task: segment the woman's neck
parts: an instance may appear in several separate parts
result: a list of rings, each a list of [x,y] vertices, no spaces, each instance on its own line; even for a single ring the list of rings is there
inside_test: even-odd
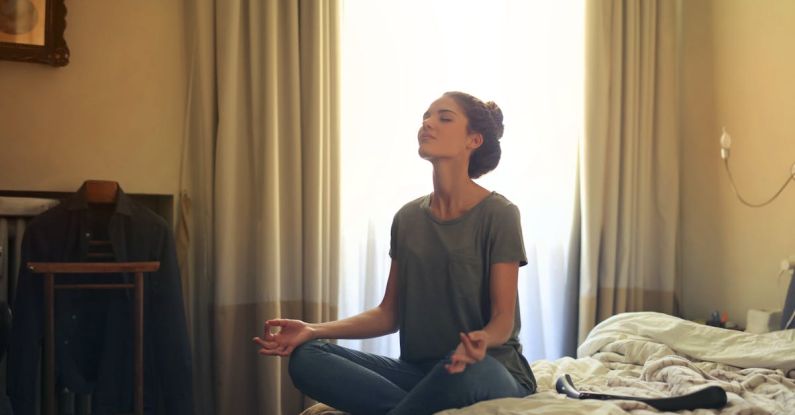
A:
[[[473,181],[468,175],[467,166],[459,166],[443,163],[434,163],[433,176],[433,184],[434,190],[431,198],[430,209],[434,216],[442,220],[454,219],[462,215],[483,200],[490,192]]]

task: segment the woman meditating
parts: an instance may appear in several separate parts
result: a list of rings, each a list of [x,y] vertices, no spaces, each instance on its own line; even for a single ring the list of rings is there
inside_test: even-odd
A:
[[[432,103],[423,116],[417,137],[419,155],[433,164],[433,192],[407,203],[395,215],[392,223],[390,252],[391,266],[383,299],[377,307],[338,321],[314,323],[285,319],[268,320],[262,337],[254,338],[262,355],[289,357],[289,373],[296,387],[314,399],[352,414],[429,414],[445,409],[467,406],[483,400],[507,397],[522,397],[535,392],[536,382],[518,341],[520,318],[517,296],[518,268],[526,262],[518,208],[503,196],[480,186],[472,180],[494,169],[500,160],[504,118],[498,106],[461,92],[448,92]],[[400,330],[400,359],[352,350],[319,339],[362,339],[385,335]]]

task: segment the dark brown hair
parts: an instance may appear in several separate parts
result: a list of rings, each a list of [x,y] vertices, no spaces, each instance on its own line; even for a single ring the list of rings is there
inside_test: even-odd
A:
[[[480,133],[483,138],[483,144],[470,155],[468,174],[470,178],[477,178],[497,167],[501,156],[500,139],[504,133],[503,116],[501,109],[492,101],[484,102],[469,94],[452,90],[443,94],[454,99],[458,105],[462,107],[468,120],[468,133]]]

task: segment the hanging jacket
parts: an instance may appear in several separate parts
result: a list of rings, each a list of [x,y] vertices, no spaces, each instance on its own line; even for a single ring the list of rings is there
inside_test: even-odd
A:
[[[193,415],[191,356],[183,304],[180,276],[172,231],[164,219],[134,201],[119,188],[116,203],[104,206],[87,204],[84,185],[77,193],[31,220],[23,238],[18,285],[12,305],[14,316],[8,362],[8,392],[15,415],[33,415],[43,338],[43,278],[30,272],[25,265],[29,262],[87,262],[92,248],[91,240],[106,239],[110,241],[113,255],[118,262],[160,261],[160,270],[144,275],[144,407],[146,414]],[[55,313],[56,387],[93,395],[92,415],[100,415],[130,412],[133,404],[133,361],[132,294],[127,290],[56,290]],[[104,282],[132,281],[132,274],[72,275],[56,276],[56,284],[92,281],[99,277]]]

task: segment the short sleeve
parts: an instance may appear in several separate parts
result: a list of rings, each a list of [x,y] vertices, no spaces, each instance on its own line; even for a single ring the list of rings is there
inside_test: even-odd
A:
[[[520,267],[527,264],[527,260],[522,234],[520,214],[518,207],[512,203],[499,210],[499,214],[495,215],[492,222],[492,228],[490,234],[490,247],[491,253],[490,258],[491,264],[505,262],[518,262]]]
[[[391,235],[389,255],[391,259],[395,259],[397,255],[397,241],[398,219],[398,213],[393,218],[391,229]]]

